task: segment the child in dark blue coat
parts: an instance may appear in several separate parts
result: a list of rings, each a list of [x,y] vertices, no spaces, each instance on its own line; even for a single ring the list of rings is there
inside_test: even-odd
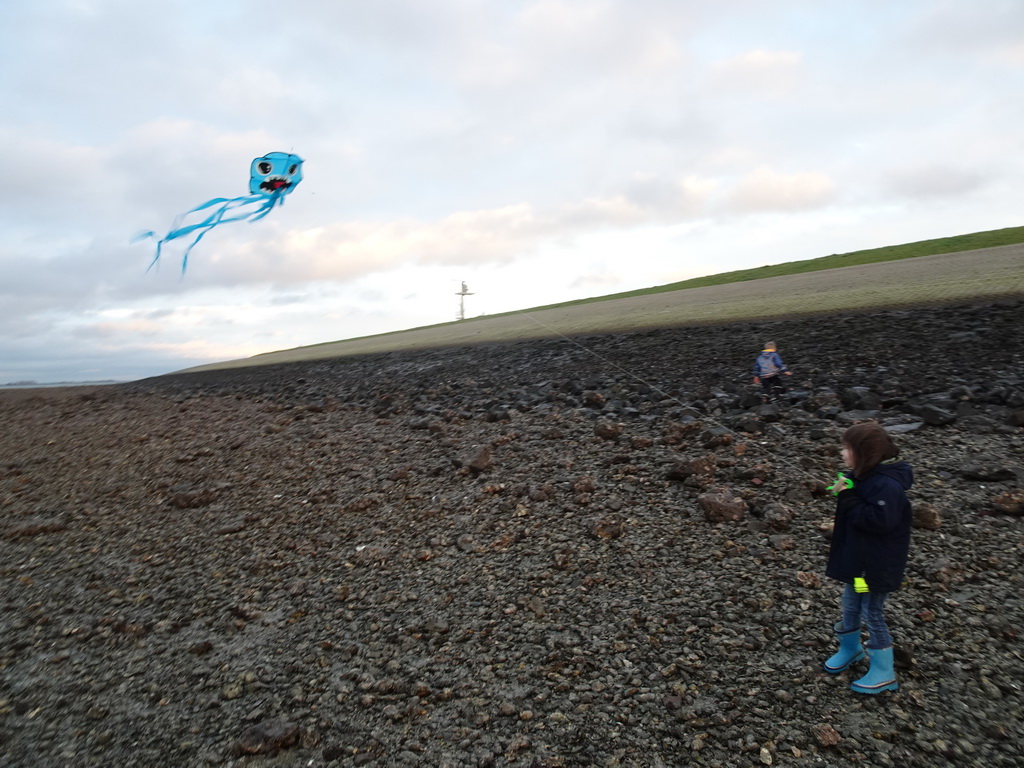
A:
[[[908,557],[913,511],[905,493],[913,483],[913,473],[909,464],[897,460],[898,451],[889,434],[875,422],[852,425],[842,436],[842,458],[851,471],[839,474],[836,483],[828,489],[838,497],[826,575],[846,584],[842,597],[843,619],[834,628],[840,642],[840,650],[824,663],[825,672],[838,674],[866,655],[861,643],[861,622],[866,623],[869,635],[867,652],[871,667],[866,675],[851,684],[854,692],[873,694],[898,688],[893,668],[893,647],[883,610],[886,598],[901,585]]]

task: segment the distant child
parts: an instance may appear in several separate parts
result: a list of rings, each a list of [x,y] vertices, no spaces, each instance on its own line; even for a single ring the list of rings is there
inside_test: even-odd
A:
[[[875,421],[850,426],[842,435],[842,460],[852,471],[840,472],[834,485],[828,488],[837,498],[834,526],[826,571],[826,576],[846,584],[841,600],[842,620],[833,627],[839,639],[839,651],[824,662],[824,671],[836,675],[866,656],[861,641],[862,618],[868,629],[867,655],[871,664],[867,674],[852,683],[851,689],[857,693],[873,694],[898,688],[893,667],[893,642],[887,626],[883,610],[887,596],[900,587],[907,562],[911,532],[912,512],[906,493],[914,481],[910,464],[897,460],[898,450],[889,434]]]
[[[765,344],[763,351],[756,358],[753,368],[754,384],[761,384],[763,395],[769,400],[784,393],[785,389],[780,378],[780,374],[792,375],[783,362],[777,351],[777,346],[774,341],[770,341]]]

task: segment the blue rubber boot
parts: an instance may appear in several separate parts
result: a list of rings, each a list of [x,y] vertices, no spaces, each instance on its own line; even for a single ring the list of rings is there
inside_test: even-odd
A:
[[[865,652],[861,642],[861,632],[860,628],[848,631],[842,631],[843,623],[839,622],[834,625],[834,631],[839,639],[840,644],[839,651],[824,662],[823,667],[828,674],[838,674],[846,670],[849,666],[865,657]]]
[[[875,694],[885,691],[895,690],[899,687],[894,674],[893,646],[882,649],[868,649],[868,654],[870,661],[870,667],[868,673],[863,677],[851,683],[851,691],[866,694]]]

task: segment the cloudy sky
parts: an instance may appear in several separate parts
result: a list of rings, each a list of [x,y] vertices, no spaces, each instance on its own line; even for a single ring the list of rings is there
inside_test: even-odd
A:
[[[0,5],[0,127],[6,180],[0,189],[0,381],[132,380],[254,353],[454,320],[461,281],[469,285],[465,314],[472,316],[656,285],[710,273],[1021,224],[1024,158],[1024,4],[1017,0],[858,0],[291,0],[286,3],[257,0],[4,0]],[[303,156],[305,180],[265,220],[218,226],[195,248],[181,276],[182,240],[171,242],[153,270],[154,242],[131,242],[139,231],[167,232],[175,216],[208,199],[247,194],[250,160],[274,150]]]

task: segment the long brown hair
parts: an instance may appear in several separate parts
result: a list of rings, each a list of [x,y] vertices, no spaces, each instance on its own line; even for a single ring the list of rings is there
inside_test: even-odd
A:
[[[899,451],[892,438],[887,431],[876,422],[864,422],[850,427],[843,433],[842,442],[852,450],[854,464],[854,475],[860,477],[872,471],[876,466],[884,461],[898,457]]]

